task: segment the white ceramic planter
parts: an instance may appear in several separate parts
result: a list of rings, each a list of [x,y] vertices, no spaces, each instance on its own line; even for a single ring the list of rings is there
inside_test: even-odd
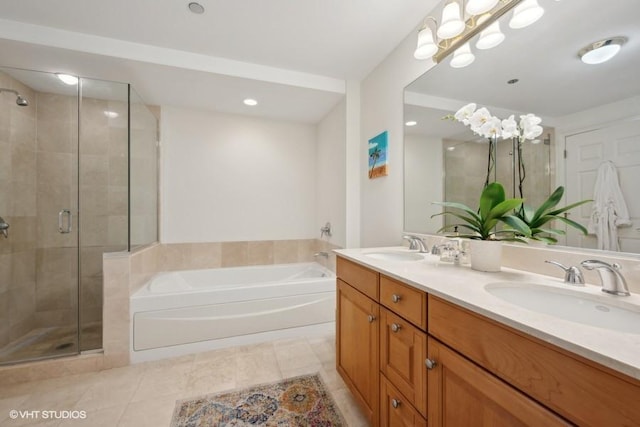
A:
[[[470,252],[471,268],[475,270],[486,272],[498,272],[501,270],[502,248],[502,241],[484,240],[470,240]]]

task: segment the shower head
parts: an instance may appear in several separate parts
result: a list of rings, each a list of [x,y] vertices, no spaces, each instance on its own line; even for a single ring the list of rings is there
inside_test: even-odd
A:
[[[16,99],[16,104],[19,106],[24,107],[29,105],[29,104],[28,100],[24,98],[16,91],[12,89],[2,88],[0,88],[0,93],[5,92],[9,92],[15,94],[17,98]]]
[[[18,95],[16,100],[16,104],[19,106],[24,107],[28,106],[29,104],[28,100],[27,100],[20,95]]]

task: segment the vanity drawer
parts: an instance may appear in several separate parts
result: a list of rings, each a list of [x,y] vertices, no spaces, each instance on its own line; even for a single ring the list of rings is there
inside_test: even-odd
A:
[[[640,425],[640,381],[631,378],[482,316],[430,295],[429,299],[429,334],[451,347],[544,405],[580,426],[625,426]]]
[[[379,301],[379,274],[376,272],[367,268],[338,256],[337,259],[337,276],[344,281],[359,291],[377,302]]]
[[[380,303],[399,315],[408,320],[421,329],[426,331],[427,325],[427,294],[424,292],[382,275],[380,277]]]
[[[380,308],[380,370],[391,382],[412,404],[423,416],[427,416],[427,370],[425,363],[427,348],[427,334],[385,308]]]
[[[391,382],[381,375],[380,388],[380,427],[427,427],[426,420],[421,415],[410,403],[406,401],[403,395],[393,386]]]

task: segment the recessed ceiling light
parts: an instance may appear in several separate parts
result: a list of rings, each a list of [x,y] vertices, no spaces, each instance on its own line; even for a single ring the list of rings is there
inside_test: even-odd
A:
[[[188,5],[189,10],[193,13],[196,14],[203,14],[205,11],[204,7],[200,4],[196,2],[190,2]]]
[[[613,37],[608,39],[598,41],[590,44],[579,51],[578,55],[584,64],[599,64],[607,61],[614,57],[620,50],[622,46],[627,40],[625,37]]]
[[[408,121],[404,124],[409,127],[417,125],[417,122],[415,121]]]
[[[243,101],[243,103],[246,105],[251,106],[255,106],[259,103],[254,99],[248,98]]]
[[[116,118],[120,115],[116,112],[114,111],[110,111],[106,110],[103,112],[106,117],[111,118]]]
[[[63,82],[68,85],[76,85],[78,82],[78,77],[71,75],[59,73],[55,75]]]

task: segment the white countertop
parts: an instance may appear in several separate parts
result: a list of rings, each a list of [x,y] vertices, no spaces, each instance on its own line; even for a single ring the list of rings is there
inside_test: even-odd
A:
[[[451,263],[442,263],[437,256],[425,254],[425,259],[420,261],[390,261],[374,259],[365,255],[372,252],[395,251],[408,252],[406,247],[350,249],[334,250],[340,256],[404,282],[422,290],[521,331],[637,379],[640,379],[640,334],[627,333],[591,326],[528,310],[507,302],[489,293],[484,286],[490,283],[511,281],[540,284],[592,295],[596,295],[612,305],[617,305],[621,302],[637,305],[640,311],[640,295],[636,294],[626,297],[615,296],[603,293],[600,286],[590,285],[583,287],[574,287],[563,283],[563,274],[559,270],[559,277],[552,277],[506,268],[497,273],[486,273],[475,271],[467,266],[455,266]]]

